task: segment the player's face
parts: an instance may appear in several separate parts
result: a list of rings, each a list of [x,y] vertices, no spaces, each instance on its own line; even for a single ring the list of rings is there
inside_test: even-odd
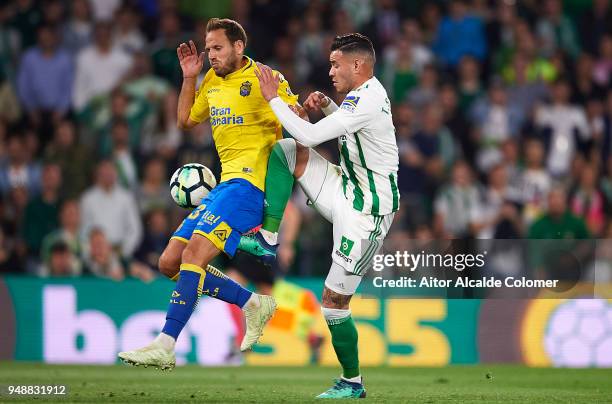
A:
[[[354,79],[353,77],[354,73],[352,64],[353,60],[349,56],[340,51],[336,50],[330,53],[330,63],[331,65],[329,75],[336,90],[340,93],[347,93],[353,89]]]
[[[238,40],[233,46],[227,37],[223,29],[219,29],[208,32],[206,36],[206,50],[210,64],[217,76],[223,77],[236,70],[239,66],[240,60],[242,55],[239,52],[241,47]]]

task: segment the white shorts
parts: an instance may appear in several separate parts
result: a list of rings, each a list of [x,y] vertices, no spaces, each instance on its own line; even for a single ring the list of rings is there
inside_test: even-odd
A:
[[[333,262],[344,269],[350,275],[363,275],[371,265],[373,257],[380,249],[393,220],[394,213],[381,216],[361,213],[353,208],[352,203],[347,200],[343,193],[341,168],[329,162],[314,150],[309,148],[309,159],[303,175],[297,180],[316,210],[324,217],[333,224],[333,237],[334,243],[332,253]],[[344,294],[353,294],[351,293],[336,292]]]

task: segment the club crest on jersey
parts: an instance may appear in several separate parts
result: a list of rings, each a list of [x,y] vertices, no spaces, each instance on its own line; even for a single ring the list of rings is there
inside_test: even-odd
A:
[[[242,83],[240,89],[240,95],[244,97],[248,96],[251,92],[252,84],[250,81],[246,81]]]
[[[350,112],[353,112],[357,106],[358,103],[360,99],[360,97],[350,95],[352,96],[347,96],[342,103],[340,107],[342,109],[346,110]]]

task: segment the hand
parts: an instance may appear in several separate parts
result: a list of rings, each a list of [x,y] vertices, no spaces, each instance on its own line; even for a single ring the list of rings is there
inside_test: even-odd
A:
[[[325,95],[319,91],[315,91],[309,95],[304,103],[304,107],[307,111],[312,112],[319,111],[323,108],[327,107],[330,103],[330,99]]]
[[[258,62],[257,65],[258,69],[255,70],[255,74],[260,82],[260,90],[264,99],[269,102],[274,98],[278,96],[278,91],[280,80],[278,75],[275,75],[271,68],[269,66],[262,64]]]
[[[198,55],[196,47],[193,41],[189,40],[189,45],[182,43],[180,45],[177,49],[177,53],[184,78],[196,78],[199,74],[203,66],[204,60],[204,51]]]

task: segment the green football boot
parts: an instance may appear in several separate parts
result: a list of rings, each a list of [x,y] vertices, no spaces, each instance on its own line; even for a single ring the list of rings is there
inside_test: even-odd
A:
[[[274,245],[268,244],[260,232],[243,235],[240,240],[239,244],[237,248],[242,251],[247,253],[253,256],[267,266],[271,266],[275,262],[278,245]]]
[[[334,379],[335,384],[331,388],[315,397],[317,398],[326,399],[336,399],[359,398],[366,398],[366,391],[362,383],[355,383],[347,381],[343,379]]]

